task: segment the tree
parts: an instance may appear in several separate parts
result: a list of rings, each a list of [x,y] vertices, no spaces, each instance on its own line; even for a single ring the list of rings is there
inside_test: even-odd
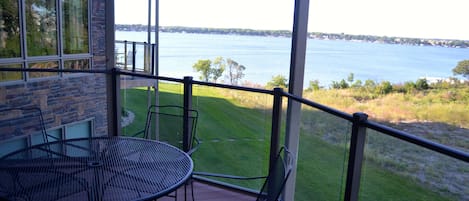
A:
[[[194,70],[201,73],[200,79],[207,82],[209,81],[211,72],[211,64],[212,62],[208,59],[204,60],[202,60],[196,61],[198,62],[194,64],[193,67]]]
[[[349,86],[347,82],[343,79],[339,82],[335,81],[333,81],[331,86],[333,90],[334,89],[345,89],[349,88]]]
[[[452,70],[453,74],[456,75],[461,75],[466,78],[469,79],[469,60],[464,60],[459,62],[458,62],[457,66],[453,69]]]
[[[354,74],[352,73],[350,73],[347,78],[347,80],[351,85],[353,83],[354,79]]]
[[[316,91],[320,89],[319,82],[318,80],[311,80],[313,81],[309,81],[309,88],[308,86],[307,91]]]
[[[393,89],[392,84],[388,81],[382,81],[376,88],[376,93],[381,94],[387,94],[391,93]]]
[[[425,90],[430,88],[428,83],[426,79],[424,78],[422,79],[418,79],[415,84],[417,90]]]
[[[226,63],[222,56],[218,56],[220,57],[216,57],[212,64],[211,68],[210,66],[210,71],[211,77],[213,81],[214,82],[215,82],[222,76],[225,69]]]
[[[273,76],[271,81],[268,82],[266,86],[267,88],[271,88],[280,87],[286,89],[288,85],[287,82],[287,78],[285,76],[281,75],[275,75],[277,76]]]
[[[244,77],[244,75],[243,71],[245,70],[245,66],[241,65],[235,61],[229,58],[227,60],[228,71],[228,75],[227,76],[229,80],[231,85],[238,85],[239,80]]]

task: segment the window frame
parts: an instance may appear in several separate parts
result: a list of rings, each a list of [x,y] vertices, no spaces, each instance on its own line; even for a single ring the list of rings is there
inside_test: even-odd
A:
[[[54,0],[56,3],[56,11],[57,15],[56,19],[57,33],[57,55],[37,56],[28,56],[27,49],[28,43],[27,45],[26,18],[26,10],[25,8],[26,0],[17,0],[19,12],[20,45],[21,55],[20,57],[8,58],[0,58],[0,69],[2,65],[17,64],[21,64],[21,69],[28,69],[29,63],[45,62],[52,61],[58,61],[58,70],[64,70],[64,61],[69,60],[82,60],[87,59],[89,64],[89,69],[92,69],[93,63],[92,54],[93,56],[92,41],[91,21],[92,15],[91,13],[92,9],[92,0],[87,0],[87,9],[88,31],[87,29],[88,37],[88,53],[68,54],[64,54],[64,42],[63,11],[63,0]],[[0,86],[5,85],[16,84],[21,82],[25,82],[33,80],[45,80],[62,78],[76,75],[59,72],[57,75],[37,78],[30,78],[29,73],[22,71],[23,76],[21,80],[0,81]]]

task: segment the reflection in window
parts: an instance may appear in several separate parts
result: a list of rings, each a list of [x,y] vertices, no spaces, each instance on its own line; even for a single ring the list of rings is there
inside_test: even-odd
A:
[[[50,61],[46,62],[31,63],[27,66],[30,68],[41,69],[58,69],[58,62],[56,61]],[[29,78],[35,78],[44,77],[55,76],[59,74],[55,72],[29,72]]]
[[[21,56],[20,49],[20,32],[19,19],[18,6],[17,1],[8,0],[6,1],[2,0],[0,3],[0,58],[13,58]]]
[[[64,47],[63,49],[65,54],[87,53],[89,52],[88,41],[88,0],[62,0],[63,4],[62,6],[63,10],[63,33],[64,42],[63,40]]]
[[[22,77],[22,72],[18,72],[10,71],[12,72],[6,71],[0,71],[0,82],[9,81],[18,80],[22,80],[23,76]],[[0,65],[0,68],[21,68],[21,64],[9,64],[7,65]]]
[[[79,60],[68,60],[64,61],[64,69],[79,70],[90,70],[89,59],[81,59]]]
[[[48,0],[26,0],[25,8],[26,12],[27,50],[29,56],[38,56],[53,55],[57,55],[57,20],[56,5],[56,1]]]

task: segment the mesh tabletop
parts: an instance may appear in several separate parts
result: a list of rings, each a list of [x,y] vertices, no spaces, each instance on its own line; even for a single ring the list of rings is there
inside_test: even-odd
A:
[[[53,142],[35,146],[12,153],[0,159],[0,199],[15,200],[123,200],[141,200],[157,198],[163,196],[181,186],[192,174],[193,166],[191,158],[184,152],[170,145],[161,142],[135,138],[119,137],[110,138],[87,138]]]

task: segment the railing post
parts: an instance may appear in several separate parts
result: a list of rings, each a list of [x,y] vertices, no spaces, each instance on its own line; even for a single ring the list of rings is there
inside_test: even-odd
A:
[[[274,169],[275,171],[275,162],[279,148],[281,127],[282,105],[282,98],[283,90],[284,89],[276,87],[278,88],[274,88],[273,107],[272,114],[271,137],[270,151],[269,160],[269,173],[271,173]],[[271,180],[268,184],[268,188],[267,192],[274,192],[275,190],[275,185],[277,182]],[[268,198],[267,200],[272,200],[275,198],[271,198],[272,195],[269,193],[267,194]],[[271,178],[269,179],[277,179],[275,176]]]
[[[151,75],[156,75],[155,71],[156,63],[156,44],[151,44],[151,63],[150,61],[151,65]]]
[[[127,43],[129,41],[125,40],[124,43],[124,69],[127,70],[128,68],[128,55],[127,50],[128,52]]]
[[[363,126],[363,122],[367,121],[368,115],[364,113],[354,113],[353,116],[352,135],[351,133],[350,150],[348,164],[344,201],[357,201],[359,192],[361,174],[361,170],[363,161],[364,151],[366,136],[366,127]]]
[[[120,124],[121,126],[121,113],[120,90],[120,75],[118,72],[119,68],[112,68],[109,74],[108,75],[110,78],[107,84],[108,84],[108,94],[110,102],[108,109],[109,109],[108,114],[109,121],[108,128],[108,136],[119,136],[121,133]]]
[[[132,42],[132,72],[136,72],[136,42]]]
[[[193,78],[190,76],[185,76],[184,79],[184,88],[183,105],[184,109],[183,120],[183,150],[187,152],[191,149],[192,144],[188,144],[191,140],[190,138],[192,137],[190,133],[189,116],[189,112],[192,108],[192,82]]]

